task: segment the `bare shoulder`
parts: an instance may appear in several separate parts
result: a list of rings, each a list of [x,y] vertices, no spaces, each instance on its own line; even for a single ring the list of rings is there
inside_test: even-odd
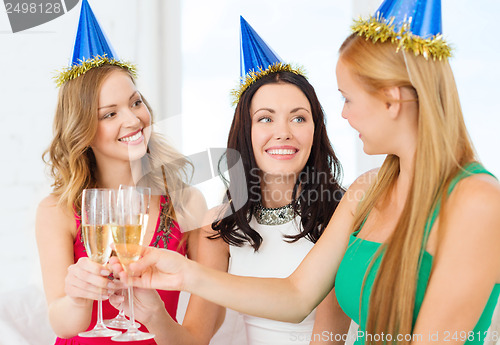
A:
[[[59,197],[53,194],[51,194],[41,200],[38,206],[36,216],[36,233],[37,237],[42,237],[47,238],[55,235],[60,236],[58,235],[74,236],[76,231],[75,219],[73,214],[63,206],[59,204]]]
[[[197,188],[193,186],[191,186],[187,189],[186,198],[187,205],[189,205],[195,207],[201,207],[206,209],[206,201],[202,192]]]
[[[218,234],[218,232],[212,228],[212,224],[220,220],[224,217],[226,213],[229,209],[229,204],[221,204],[209,209],[206,214],[203,222],[204,226],[202,228],[202,236],[210,236]]]
[[[37,220],[44,221],[50,221],[60,223],[74,222],[74,215],[68,210],[59,204],[59,197],[53,194],[51,194],[46,197],[40,201],[37,210]]]
[[[182,202],[179,204],[174,203],[176,210],[177,219],[183,231],[189,231],[199,229],[202,225],[201,221],[203,220],[206,214],[207,210],[207,205],[204,197],[202,193],[195,187],[189,186],[185,191]]]
[[[466,241],[470,244],[476,243],[484,248],[492,245],[497,248],[500,243],[500,185],[496,179],[489,175],[483,174],[477,174],[463,179],[457,184],[444,206],[445,223],[444,229],[444,235],[455,241]]]
[[[178,205],[182,212],[188,215],[196,215],[201,212],[205,212],[207,208],[206,201],[202,192],[194,186],[189,186],[184,188],[181,200],[175,200],[174,205]],[[176,196],[171,196],[174,198]]]
[[[488,174],[481,173],[479,174],[475,174],[461,180],[457,185],[456,189],[459,190],[465,188],[470,188],[477,189],[482,192],[490,191],[497,194],[500,193],[500,185],[497,179],[492,176]]]
[[[52,193],[50,194],[41,200],[38,206],[38,209],[48,209],[57,207],[59,201],[59,197]]]
[[[475,218],[482,216],[492,215],[500,218],[500,212],[497,211],[500,209],[500,185],[496,179],[490,175],[484,174],[476,174],[461,180],[456,186],[449,198],[449,206],[448,211],[459,216],[466,208],[472,211],[462,213],[473,213]]]
[[[212,208],[208,210],[205,217],[203,222],[203,226],[200,230],[200,243],[204,246],[209,247],[218,251],[219,252],[224,253],[224,255],[229,256],[229,244],[224,241],[219,235],[219,232],[213,228],[213,224],[223,218],[228,208],[227,204],[223,204]]]
[[[218,232],[212,228],[212,223],[223,217],[224,213],[227,208],[225,204],[208,209],[204,195],[200,190],[194,187],[190,186],[186,191],[182,208],[182,212],[177,213],[177,217],[180,225],[184,232],[190,231],[189,242],[189,247],[197,249],[190,253],[190,258],[197,260],[200,254],[207,250],[207,248],[216,248],[228,253],[229,251],[228,245],[218,236]]]
[[[198,242],[198,250],[197,261],[212,268],[216,268],[220,270],[227,271],[229,254],[229,244],[224,241],[219,235],[219,231],[212,229],[212,224],[220,218],[225,209],[224,205],[220,205],[207,211],[203,221],[203,226],[199,229]]]

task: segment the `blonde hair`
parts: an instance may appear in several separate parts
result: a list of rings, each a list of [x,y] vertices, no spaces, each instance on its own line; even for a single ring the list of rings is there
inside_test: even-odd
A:
[[[106,64],[99,67],[93,68],[77,78],[64,83],[60,89],[53,127],[54,137],[49,147],[42,156],[45,162],[50,168],[50,175],[54,178],[53,192],[59,199],[59,204],[72,212],[81,210],[81,196],[84,189],[98,187],[95,176],[97,164],[95,157],[90,145],[96,135],[99,94],[104,81],[113,71],[119,71],[127,74],[135,84],[133,76],[128,69],[112,65]],[[180,206],[184,197],[185,185],[188,179],[189,163],[187,159],[166,143],[161,135],[152,131],[148,146],[148,154],[141,158],[143,170],[147,174],[137,183],[153,188],[154,192],[169,196],[173,191],[177,195],[170,200],[168,215],[175,219],[173,201]],[[153,119],[153,114],[149,105],[143,97],[143,100]]]
[[[475,154],[465,126],[454,78],[448,61],[429,61],[420,56],[396,51],[396,45],[389,42],[374,43],[354,34],[347,38],[340,49],[340,59],[358,79],[369,93],[382,97],[383,89],[389,87],[405,87],[413,89],[418,99],[418,134],[414,165],[414,176],[403,211],[394,231],[386,244],[379,249],[377,256],[384,252],[372,289],[365,330],[369,334],[392,334],[395,340],[397,334],[411,334],[412,330],[416,287],[422,251],[425,243],[424,230],[431,212],[440,198],[444,202],[447,187],[452,177],[467,163],[474,160]],[[376,181],[372,184],[358,207],[355,217],[353,231],[358,230],[372,208],[379,202],[384,202],[384,198],[394,185],[400,171],[399,157],[389,154],[380,169]],[[383,340],[371,342],[382,345]],[[401,344],[410,343],[402,340]]]

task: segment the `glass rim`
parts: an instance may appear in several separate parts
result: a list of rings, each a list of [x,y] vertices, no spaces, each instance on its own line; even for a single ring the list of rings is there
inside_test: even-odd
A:
[[[135,186],[127,185],[123,185],[121,184],[117,190],[133,188],[139,190],[151,190],[151,187]]]
[[[119,189],[109,188],[85,188],[87,189],[83,189],[83,191],[116,191]]]

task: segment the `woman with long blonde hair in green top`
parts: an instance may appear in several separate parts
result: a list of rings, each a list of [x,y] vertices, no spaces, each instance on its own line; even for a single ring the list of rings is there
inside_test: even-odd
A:
[[[437,38],[434,45],[406,36],[404,30],[382,42],[379,36],[387,27],[373,19],[357,26],[356,33],[348,37],[341,47],[336,71],[339,90],[345,99],[342,115],[359,134],[366,154],[388,154],[380,169],[363,174],[350,186],[322,236],[294,273],[285,279],[260,279],[233,276],[211,270],[177,255],[149,248],[145,250],[143,258],[132,267],[137,277],[120,276],[135,286],[185,290],[222,305],[245,313],[278,320],[299,322],[327,295],[334,285],[339,303],[346,313],[360,325],[358,343],[381,344],[481,344],[486,340],[498,340],[498,334],[487,332],[500,291],[500,186],[494,176],[478,163],[464,123],[457,90],[448,60],[449,50]]]

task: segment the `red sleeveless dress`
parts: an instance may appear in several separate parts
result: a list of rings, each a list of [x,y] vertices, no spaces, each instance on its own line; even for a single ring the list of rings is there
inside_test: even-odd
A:
[[[172,220],[167,217],[168,198],[161,196],[160,201],[160,210],[155,231],[150,246],[172,250],[185,255],[186,250],[184,242],[181,245],[182,233],[177,222]],[[141,341],[127,342],[112,342],[110,337],[100,338],[86,338],[77,336],[68,339],[58,338],[56,340],[55,345],[106,345],[127,344],[156,345],[155,339]],[[166,308],[172,319],[176,321],[176,314],[179,295],[179,291],[169,291],[157,290]],[[77,262],[79,258],[87,256],[81,235],[80,217],[75,215],[76,224],[78,229],[74,244],[74,261]],[[103,302],[103,319],[113,319],[119,312],[107,300]],[[94,301],[91,322],[87,330],[93,329],[96,323],[97,317],[97,301]],[[140,331],[147,331],[146,327],[141,324]]]

